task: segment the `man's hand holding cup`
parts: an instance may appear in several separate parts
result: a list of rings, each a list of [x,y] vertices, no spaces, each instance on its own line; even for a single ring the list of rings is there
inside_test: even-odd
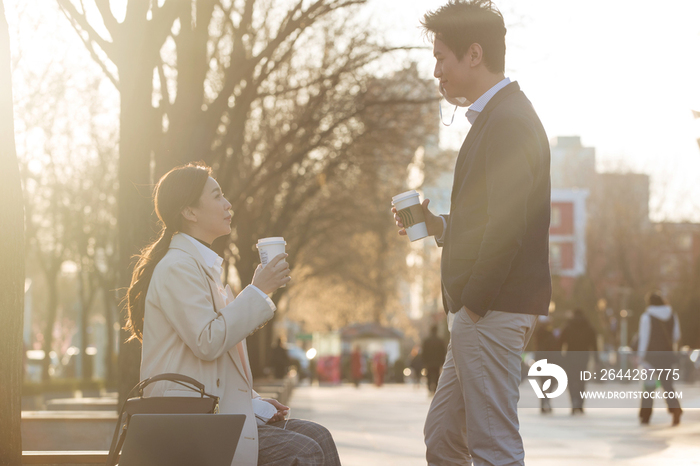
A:
[[[442,234],[444,225],[442,219],[431,212],[428,207],[430,200],[426,198],[421,204],[425,219],[427,230],[429,236],[436,236],[439,238]],[[406,237],[407,233],[401,219],[395,206],[392,206],[391,212],[393,213],[396,224],[399,229],[399,235]]]

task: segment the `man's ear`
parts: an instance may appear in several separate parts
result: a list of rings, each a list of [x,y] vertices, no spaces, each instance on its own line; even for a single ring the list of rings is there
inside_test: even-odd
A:
[[[483,50],[480,44],[476,43],[472,43],[467,52],[468,59],[469,57],[470,65],[474,67],[479,65],[481,63],[483,56]]]

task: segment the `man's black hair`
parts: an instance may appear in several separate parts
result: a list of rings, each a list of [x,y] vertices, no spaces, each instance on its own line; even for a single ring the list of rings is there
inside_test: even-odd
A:
[[[483,59],[487,69],[493,73],[505,72],[505,39],[506,29],[502,15],[491,0],[450,0],[447,4],[434,11],[430,11],[424,15],[421,23],[427,35],[432,39],[438,38],[447,45],[460,61],[473,43],[478,43],[483,51]]]

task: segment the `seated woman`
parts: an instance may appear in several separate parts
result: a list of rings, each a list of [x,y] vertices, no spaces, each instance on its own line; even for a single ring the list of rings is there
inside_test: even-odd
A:
[[[127,297],[129,317],[127,325],[133,337],[142,341],[141,379],[164,373],[179,373],[192,377],[205,385],[207,392],[220,397],[220,413],[246,414],[246,422],[231,466],[280,465],[340,465],[339,457],[332,437],[325,428],[312,422],[293,419],[284,420],[290,409],[273,399],[261,399],[254,389],[247,353],[245,338],[272,318],[276,308],[268,295],[291,280],[285,254],[277,256],[264,268],[259,265],[250,284],[235,299],[228,285],[221,282],[222,260],[209,246],[215,239],[231,233],[231,205],[224,196],[209,167],[190,164],[172,170],[161,178],[154,191],[155,210],[163,226],[159,239],[143,249],[134,271]],[[159,382],[146,388],[146,396],[183,396],[176,383]],[[272,406],[274,415],[266,424],[257,425],[253,403]]]

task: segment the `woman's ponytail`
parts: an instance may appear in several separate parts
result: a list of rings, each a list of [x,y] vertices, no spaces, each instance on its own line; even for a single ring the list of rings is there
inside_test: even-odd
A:
[[[155,210],[162,224],[162,228],[158,239],[142,249],[138,256],[138,261],[133,272],[130,286],[125,297],[128,317],[124,329],[130,332],[129,341],[136,339],[142,342],[146,295],[155,268],[168,251],[172,238],[179,229],[182,221],[181,213],[184,208],[197,205],[207,180],[211,173],[211,169],[203,164],[197,163],[174,168],[160,179],[154,191],[154,198]]]
[[[144,248],[138,256],[139,259],[132,274],[131,286],[129,288],[126,296],[127,300],[128,318],[124,329],[132,333],[127,342],[136,339],[142,342],[145,305],[145,299],[155,267],[165,255],[169,248],[174,232],[166,227],[162,229],[160,236],[156,241]]]

